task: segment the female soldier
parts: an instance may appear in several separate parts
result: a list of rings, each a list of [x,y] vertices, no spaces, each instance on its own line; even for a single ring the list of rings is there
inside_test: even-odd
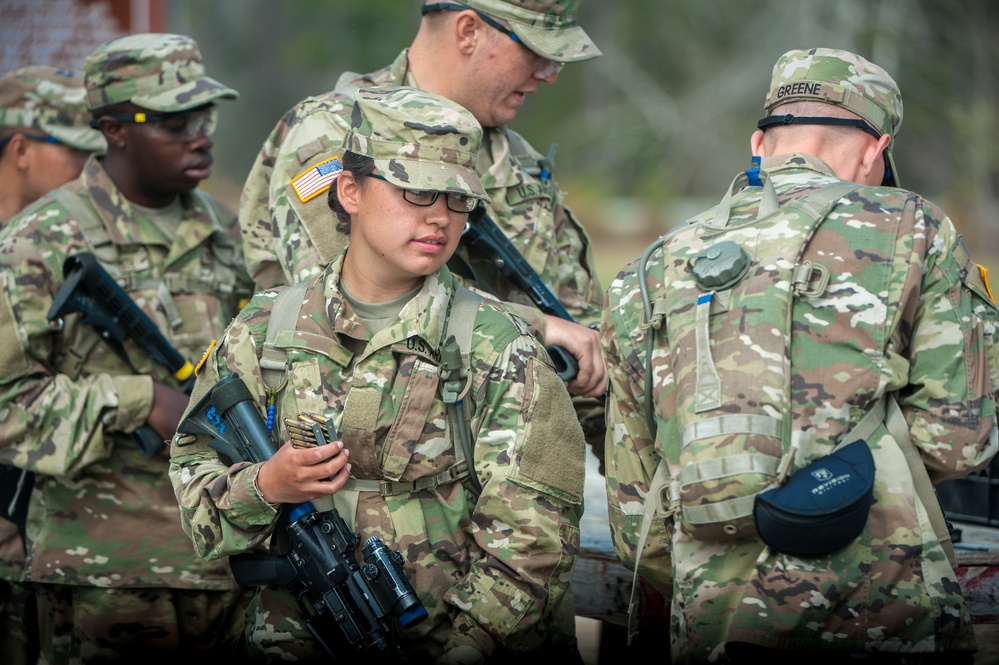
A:
[[[295,316],[272,314],[279,291],[261,291],[235,319],[199,374],[192,406],[226,374],[240,375],[263,411],[268,402],[278,411],[273,427],[283,445],[263,463],[223,463],[204,435],[178,434],[173,441],[171,471],[187,529],[202,557],[218,558],[273,544],[282,504],[333,499],[362,542],[374,535],[405,557],[404,570],[430,616],[398,635],[411,661],[493,662],[514,652],[537,653],[569,583],[578,548],[584,461],[583,437],[567,392],[528,326],[496,303],[461,294],[445,264],[457,245],[471,208],[487,198],[474,167],[483,132],[468,111],[441,97],[411,88],[376,88],[357,92],[350,129],[342,145],[342,169],[328,195],[341,232],[349,234],[349,245],[312,283],[295,286]],[[250,642],[269,658],[310,658],[310,637],[295,612],[279,611],[278,592],[271,588],[261,595],[247,627]],[[288,430],[301,413],[332,424],[343,440],[302,449],[291,444]],[[459,337],[462,324],[470,328],[469,358],[460,367],[448,366],[447,340]],[[332,161],[316,173],[335,171],[341,164]],[[472,301],[468,315],[454,313]]]

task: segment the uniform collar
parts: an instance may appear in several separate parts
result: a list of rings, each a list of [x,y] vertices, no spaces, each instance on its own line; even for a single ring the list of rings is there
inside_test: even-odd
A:
[[[135,245],[144,243],[136,218],[135,208],[123,195],[104,168],[99,156],[93,154],[86,163],[80,177],[83,188],[104,225],[111,242],[116,245]],[[190,194],[183,194],[181,198],[183,216],[171,249],[171,255],[175,254],[174,246],[182,253],[205,242],[213,233],[222,231],[204,205]]]
[[[831,167],[818,157],[804,153],[789,153],[762,158],[761,163],[761,168],[768,173],[773,174],[785,170],[808,170],[830,176],[837,177]]]
[[[339,340],[344,336],[369,343],[358,359],[387,346],[397,347],[405,353],[414,353],[422,356],[435,364],[439,363],[439,354],[444,342],[448,309],[457,286],[455,279],[445,266],[428,276],[419,292],[403,308],[398,319],[390,323],[372,338],[342,294],[339,286],[346,249],[333,260],[309,290],[322,288],[329,328],[328,333]],[[420,339],[422,344],[410,343]]]
[[[483,186],[487,191],[496,189],[513,187],[518,185],[523,181],[519,168],[511,168],[511,164],[516,163],[511,153],[512,149],[511,144],[504,128],[490,128],[484,131],[476,168]]]
[[[511,155],[511,146],[506,126],[483,128],[483,138],[476,169],[485,190],[513,187],[521,183],[522,179],[515,169],[510,168],[508,164],[514,161]],[[356,82],[368,85],[401,85],[413,87],[419,87],[409,68],[408,53],[410,49],[404,49],[388,67],[368,75]]]

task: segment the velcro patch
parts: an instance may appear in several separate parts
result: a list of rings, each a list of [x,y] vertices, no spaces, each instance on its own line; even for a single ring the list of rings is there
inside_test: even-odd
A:
[[[328,190],[334,180],[342,171],[342,164],[339,156],[335,156],[311,167],[291,179],[290,183],[301,201],[306,202]]]

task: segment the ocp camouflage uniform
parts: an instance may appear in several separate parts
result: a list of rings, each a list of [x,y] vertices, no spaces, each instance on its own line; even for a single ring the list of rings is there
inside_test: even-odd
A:
[[[37,473],[28,520],[29,551],[23,579],[57,598],[67,587],[108,589],[108,603],[137,603],[136,608],[173,589],[181,597],[209,593],[232,605],[238,592],[225,562],[203,562],[192,550],[181,523],[164,456],[144,457],[128,435],[144,424],[153,402],[152,380],[180,388],[177,380],[130,339],[123,345],[134,369],[121,360],[78,315],[70,315],[60,331],[47,320],[47,313],[61,284],[66,256],[91,251],[111,274],[120,277],[128,294],[184,357],[197,359],[238,310],[238,298],[247,296],[251,285],[240,257],[235,217],[192,193],[181,197],[181,218],[172,239],[125,200],[96,157],[89,159],[80,178],[59,189],[87,211],[87,220],[67,209],[53,192],[23,211],[0,231],[0,414],[0,460]],[[177,635],[147,634],[140,620],[106,627],[108,636],[132,633],[151,647],[178,648]],[[226,634],[223,626],[205,624],[200,632],[204,648],[239,636],[239,623]],[[57,632],[66,626],[48,626]]]
[[[352,98],[355,89],[379,86],[415,86],[405,49],[390,66],[368,75],[344,74],[333,91],[307,98],[287,112],[264,143],[244,186],[239,213],[247,266],[259,289],[305,281],[316,275],[348,241],[330,225],[324,189],[303,202],[291,181],[335,156],[342,138],[349,127]],[[587,232],[567,206],[554,178],[553,168],[524,138],[507,127],[486,127],[476,169],[492,202],[486,206],[490,216],[578,323],[588,326],[599,323],[603,293]],[[515,305],[514,310],[538,330],[544,330],[543,317],[527,295],[510,285],[490,260],[470,252],[462,243],[451,260],[469,264],[477,280],[456,273],[457,280],[464,286]],[[602,405],[591,399],[574,399],[590,445],[601,458],[604,432]]]
[[[261,148],[244,188],[239,214],[247,266],[260,289],[308,280],[318,274],[346,243],[347,238],[332,228],[324,190],[303,203],[291,183],[298,175],[336,155],[341,141],[349,128],[353,93],[356,89],[383,86],[414,86],[405,49],[390,66],[368,75],[344,74],[335,90],[303,100],[283,117]],[[564,204],[564,193],[559,190],[548,166],[548,177],[541,176],[540,155],[521,136],[506,127],[484,128],[483,144],[476,169],[492,202],[487,208],[490,215],[576,320],[584,325],[598,324],[603,293],[594,265],[590,241],[581,224]],[[496,278],[492,270],[481,275],[504,301],[531,305],[529,298]],[[528,321],[540,326],[539,313],[532,307],[517,310]],[[475,260],[476,270],[484,270],[484,261]],[[463,286],[477,286],[460,277]]]
[[[829,267],[829,284],[820,297],[793,299],[790,356],[791,440],[808,446],[809,454],[794,469],[831,450],[883,394],[896,395],[913,439],[934,483],[982,468],[997,451],[994,389],[999,385],[999,363],[993,339],[999,314],[952,222],[938,207],[912,192],[893,187],[861,187],[840,199],[806,246],[802,259]],[[882,424],[868,440],[877,466],[873,505],[863,534],[846,548],[827,556],[803,559],[770,550],[756,537],[710,542],[693,538],[670,521],[656,520],[641,560],[642,572],[662,588],[672,587],[673,662],[726,661],[726,642],[747,642],[772,648],[853,652],[932,652],[974,650],[973,632],[957,578],[931,525],[899,445]],[[645,404],[646,340],[636,261],[623,269],[608,290],[602,333],[611,379],[608,419],[607,487],[614,546],[622,560],[634,567],[646,493],[659,460],[665,458],[671,478],[678,477],[681,450],[676,409],[678,377],[689,371],[695,353],[674,356],[669,350],[670,312],[657,335],[652,361],[654,406]],[[839,181],[824,162],[802,153],[762,159],[782,204]],[[690,253],[683,240],[705,230],[681,232],[650,260],[647,279],[652,299],[666,291],[695,294],[697,287],[683,268]],[[755,216],[760,204],[760,187],[749,187],[732,197],[732,227]],[[759,228],[750,224],[739,242],[751,255],[774,234],[794,233],[795,227]],[[747,358],[713,357],[726,390],[725,372],[755,371]],[[752,312],[743,315],[747,340],[773,333],[754,328]],[[657,433],[651,436],[644,411],[654,408]],[[773,284],[775,299],[790,287],[786,282]],[[713,219],[711,210],[691,220],[695,224]]]
[[[459,482],[385,497],[376,492],[360,492],[355,509],[349,508],[349,490],[335,494],[338,508],[359,533],[361,542],[374,535],[406,557],[405,571],[429,613],[427,620],[401,633],[401,643],[412,659],[431,659],[466,644],[487,655],[539,650],[550,625],[552,608],[557,607],[568,587],[579,546],[579,522],[583,484],[583,440],[565,389],[526,324],[487,299],[476,317],[471,352],[475,468],[484,490],[475,502]],[[278,396],[279,416],[307,412],[333,419],[351,459],[351,478],[414,481],[441,473],[460,460],[445,429],[445,408],[438,391],[438,365],[456,281],[444,267],[431,275],[397,318],[372,337],[339,291],[342,255],[308,286],[294,334],[282,333],[288,353],[287,383]],[[256,490],[257,465],[224,465],[202,436],[178,435],[173,444],[171,473],[183,508],[184,523],[202,556],[211,559],[238,553],[266,543],[280,515]],[[260,356],[276,291],[259,292],[237,318],[197,379],[192,404],[223,375],[239,373],[262,406],[264,401]],[[283,625],[261,624],[253,640],[274,651],[311,638],[294,616]],[[275,432],[282,442],[289,438],[283,425]]]
[[[25,66],[0,76],[0,133],[29,129],[36,130],[72,148],[88,152],[100,152],[107,148],[101,132],[90,128],[82,76],[79,71],[43,66]],[[25,546],[16,524],[0,517],[0,634],[0,661],[10,665],[33,662],[37,658],[36,611],[34,595],[30,588],[19,583],[25,561]],[[0,478],[11,485],[0,489],[8,507],[13,495],[23,491],[30,492],[31,482],[23,470],[6,466]]]

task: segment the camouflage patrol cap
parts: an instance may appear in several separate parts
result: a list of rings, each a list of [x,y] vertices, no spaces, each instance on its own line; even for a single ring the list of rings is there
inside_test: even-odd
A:
[[[826,48],[792,50],[782,55],[773,68],[771,83],[765,102],[765,110],[768,116],[779,105],[794,101],[816,101],[840,106],[856,114],[881,134],[891,134],[892,141],[886,150],[886,156],[891,167],[893,184],[898,186],[897,173],[891,153],[903,116],[903,106],[900,91],[896,83],[884,69],[851,52]]]
[[[359,90],[356,94],[351,119],[351,128],[344,139],[341,149],[372,158],[380,174],[389,182],[403,189],[454,192],[489,201],[475,169],[477,156],[482,140],[482,128],[469,111],[445,98],[410,87],[379,87]]]
[[[88,55],[84,62],[84,77],[90,111],[125,102],[130,102],[149,110],[169,113],[189,110],[220,99],[238,99],[238,93],[206,75],[202,58],[195,41],[184,35],[161,33],[145,33],[129,35],[103,44]]]
[[[549,60],[556,62],[572,62],[589,60],[601,56],[601,52],[583,29],[577,25],[576,12],[581,0],[461,0],[456,3],[439,3],[445,5],[463,5],[482,12],[497,20],[517,36],[527,48]],[[424,7],[430,6],[435,3],[426,3]]]
[[[106,151],[106,143],[102,134],[88,126],[89,116],[86,104],[82,75],[77,71],[44,66],[28,66],[11,71],[0,77],[0,128],[36,129],[71,147],[88,152]]]

